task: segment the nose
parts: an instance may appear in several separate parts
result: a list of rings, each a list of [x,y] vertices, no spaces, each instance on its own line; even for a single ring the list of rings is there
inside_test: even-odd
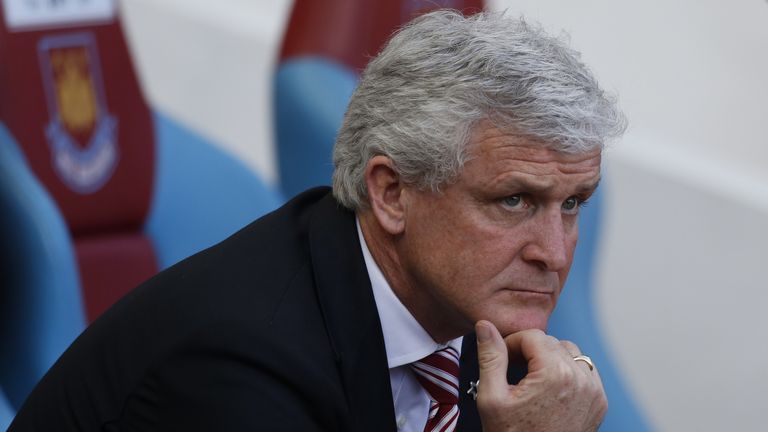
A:
[[[562,213],[558,210],[539,214],[537,218],[532,220],[533,224],[529,232],[531,239],[521,251],[524,260],[537,266],[543,270],[557,272],[566,268],[569,264],[570,248],[573,243],[569,240],[570,230],[578,228],[566,226]]]

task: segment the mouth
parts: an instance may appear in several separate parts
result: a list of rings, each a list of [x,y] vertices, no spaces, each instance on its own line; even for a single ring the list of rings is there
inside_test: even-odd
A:
[[[505,287],[505,289],[509,291],[527,293],[532,293],[548,295],[554,295],[555,290],[546,287],[530,288]]]
[[[505,290],[517,297],[527,298],[532,300],[536,299],[543,300],[550,300],[554,298],[555,294],[554,290],[542,289],[534,289],[512,288],[506,288]]]

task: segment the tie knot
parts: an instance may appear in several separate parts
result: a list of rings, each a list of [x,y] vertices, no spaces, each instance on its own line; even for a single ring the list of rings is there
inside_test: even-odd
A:
[[[418,381],[429,394],[431,398],[439,404],[457,405],[458,401],[459,358],[458,353],[455,349],[449,346],[441,349],[418,361],[411,364],[412,369],[415,373]]]

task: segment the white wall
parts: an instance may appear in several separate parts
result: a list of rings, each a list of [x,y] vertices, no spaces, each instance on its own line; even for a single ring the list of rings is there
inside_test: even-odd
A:
[[[768,243],[768,49],[768,2],[763,0],[705,1],[495,0],[491,6],[543,22],[551,30],[565,29],[606,88],[616,90],[632,125],[626,137],[606,154],[606,221],[597,294],[600,318],[611,348],[637,396],[660,431],[765,431],[762,416],[768,401],[768,344],[764,343],[768,314],[760,313],[768,300],[768,283],[764,277]],[[288,0],[123,0],[123,10],[129,41],[134,49],[143,83],[150,102],[198,128],[270,180],[275,178],[270,112],[271,72],[281,31],[289,8]]]

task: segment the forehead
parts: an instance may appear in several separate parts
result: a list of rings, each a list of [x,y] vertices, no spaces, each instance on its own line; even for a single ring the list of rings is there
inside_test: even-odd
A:
[[[522,181],[544,188],[564,187],[568,186],[589,188],[591,182],[596,186],[600,173],[601,153],[600,149],[576,154],[568,154],[548,149],[542,141],[516,134],[502,131],[487,122],[481,124],[473,131],[468,148],[469,159],[464,168],[461,177],[471,181],[481,181],[491,186],[513,181],[518,182]]]

